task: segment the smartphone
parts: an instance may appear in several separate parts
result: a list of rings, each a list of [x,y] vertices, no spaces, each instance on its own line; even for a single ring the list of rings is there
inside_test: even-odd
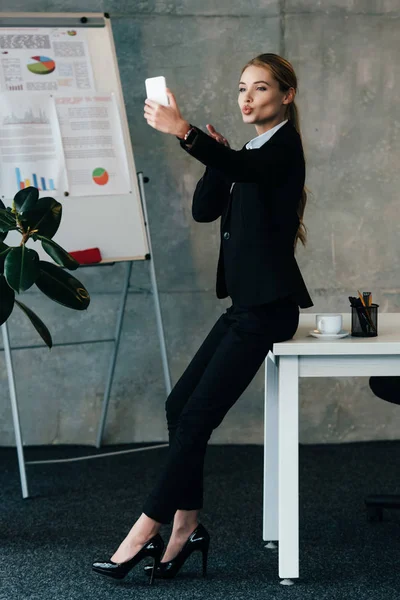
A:
[[[165,106],[169,106],[169,102],[168,97],[166,91],[166,81],[164,76],[156,76],[158,77],[147,78],[145,81],[146,90],[147,98]]]

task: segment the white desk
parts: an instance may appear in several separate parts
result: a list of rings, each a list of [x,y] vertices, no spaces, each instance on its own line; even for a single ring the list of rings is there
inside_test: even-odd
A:
[[[293,339],[274,345],[265,362],[264,478],[263,529],[263,540],[279,542],[279,576],[284,584],[291,584],[291,579],[299,577],[299,516],[298,425],[299,412],[298,391],[300,377],[319,377],[400,375],[400,313],[383,313],[378,315],[378,336],[371,338],[348,337],[330,341],[313,338],[308,332],[315,327],[315,314],[301,313],[298,329]],[[351,330],[350,313],[343,314],[343,329]]]

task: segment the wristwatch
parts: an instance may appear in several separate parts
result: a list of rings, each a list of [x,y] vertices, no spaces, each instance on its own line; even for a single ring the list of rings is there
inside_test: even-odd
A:
[[[185,135],[184,138],[180,138],[176,136],[179,141],[184,143],[188,145],[191,145],[198,134],[197,130],[193,125],[189,124],[189,129]]]

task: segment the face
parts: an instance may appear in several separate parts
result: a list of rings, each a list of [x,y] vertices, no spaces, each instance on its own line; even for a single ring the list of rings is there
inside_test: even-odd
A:
[[[279,88],[279,83],[274,79],[270,70],[266,67],[252,66],[247,67],[240,78],[238,102],[240,108],[242,112],[243,122],[255,125],[259,134],[273,127],[284,119],[285,112],[288,104],[294,100],[295,92],[294,88],[290,88],[288,92],[281,92]]]

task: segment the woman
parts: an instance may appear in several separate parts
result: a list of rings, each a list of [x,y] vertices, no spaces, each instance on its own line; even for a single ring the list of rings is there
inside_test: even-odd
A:
[[[209,222],[221,217],[221,243],[217,275],[217,298],[231,297],[233,303],[218,320],[167,399],[166,408],[170,444],[166,462],[156,485],[144,504],[141,515],[109,561],[94,563],[93,569],[102,574],[121,578],[146,556],[153,557],[153,563],[145,568],[151,577],[173,577],[193,550],[203,552],[203,572],[205,576],[210,536],[197,517],[203,505],[203,466],[207,443],[212,433],[252,380],[275,342],[291,339],[298,328],[299,307],[307,308],[313,305],[294,257],[294,251],[298,238],[305,245],[305,230],[302,219],[306,202],[305,182],[305,165],[298,121],[298,113],[294,102],[297,80],[292,65],[277,54],[262,54],[248,62],[241,72],[238,101],[244,122],[255,126],[258,135],[239,151],[231,150],[227,140],[211,126],[207,124],[208,135],[194,127],[182,117],[173,94],[167,89],[170,103],[168,108],[146,99],[144,115],[149,125],[162,132],[177,136],[183,149],[206,165],[205,173],[198,183],[193,198],[193,216],[196,221]],[[173,531],[164,555],[164,543],[158,532],[162,524],[173,520]]]

